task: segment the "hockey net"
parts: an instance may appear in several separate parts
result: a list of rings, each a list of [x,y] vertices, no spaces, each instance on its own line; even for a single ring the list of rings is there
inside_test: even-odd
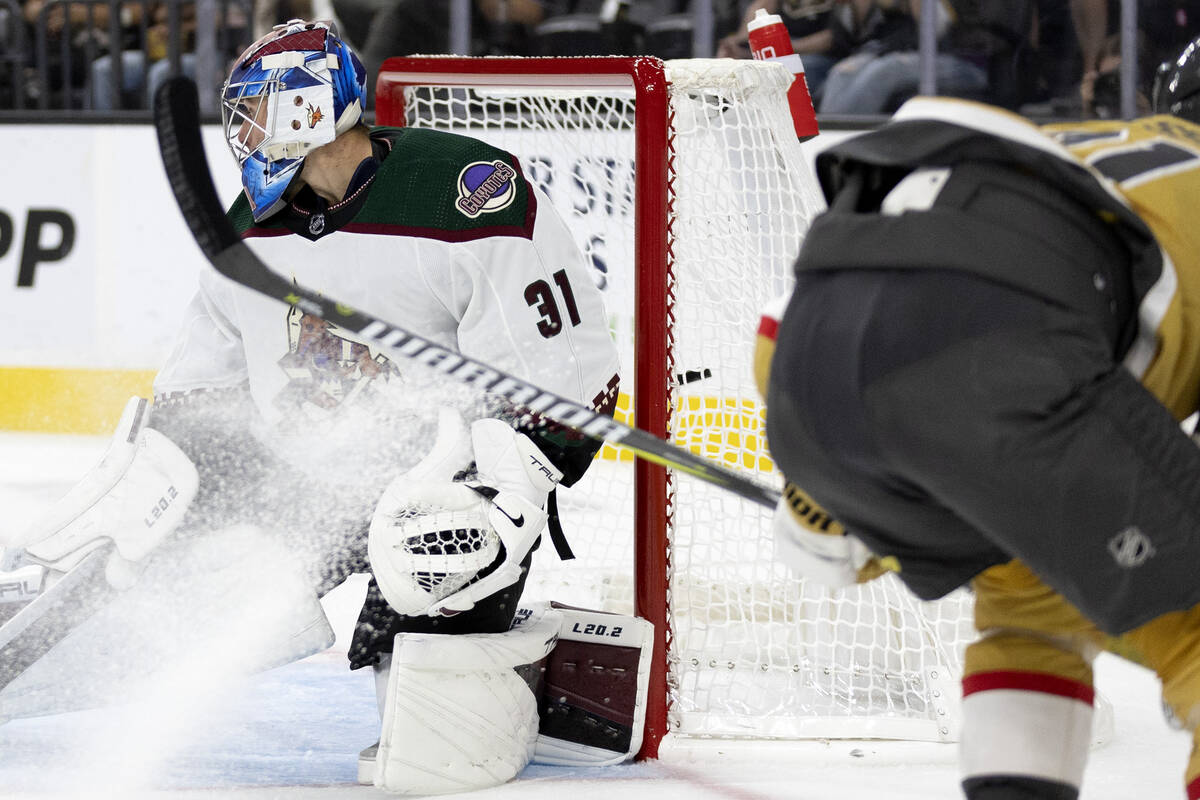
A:
[[[781,483],[764,444],[763,413],[750,366],[757,321],[765,304],[790,288],[792,263],[806,229],[823,202],[792,126],[785,94],[791,75],[776,65],[750,61],[631,58],[495,58],[419,57],[389,59],[378,77],[377,123],[433,127],[474,135],[516,154],[526,175],[541,186],[575,231],[604,293],[622,361],[620,416],[770,486]],[[540,549],[525,596],[638,615],[654,621],[658,637],[641,755],[655,757],[663,737],[878,738],[948,741],[958,737],[957,702],[962,650],[972,633],[968,598],[960,594],[931,604],[918,601],[892,577],[834,593],[795,579],[773,561],[768,509],[605,445],[583,482],[560,493],[560,515],[577,559],[560,563],[551,547]]]

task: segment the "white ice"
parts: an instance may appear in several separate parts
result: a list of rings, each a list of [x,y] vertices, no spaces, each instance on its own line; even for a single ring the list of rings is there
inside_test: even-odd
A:
[[[296,663],[238,681],[205,686],[203,691],[188,692],[178,686],[162,687],[137,704],[8,722],[0,726],[0,798],[170,798],[174,800],[361,799],[388,796],[375,788],[355,784],[357,751],[377,740],[378,722],[371,676],[347,670],[344,651],[365,585],[354,578],[324,599],[338,638],[333,648]],[[861,741],[794,744],[711,742],[669,747],[660,760],[592,770],[531,766],[510,784],[470,795],[481,800],[499,798],[597,800],[614,798],[761,800],[932,800],[959,797],[953,745]],[[1106,656],[1097,661],[1097,688],[1114,704],[1114,739],[1093,751],[1083,789],[1083,800],[1173,800],[1184,797],[1181,776],[1189,745],[1187,736],[1168,727],[1161,714],[1157,680],[1147,671]],[[103,450],[103,438],[0,433],[0,545],[70,486]]]

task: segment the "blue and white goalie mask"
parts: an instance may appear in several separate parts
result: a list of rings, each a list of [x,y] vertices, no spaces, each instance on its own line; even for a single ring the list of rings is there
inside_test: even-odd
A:
[[[365,70],[357,56],[336,35],[329,23],[291,20],[250,46],[238,59],[222,91],[222,115],[227,141],[240,166],[243,186],[256,222],[266,218],[284,205],[286,189],[297,176],[307,154],[354,127],[361,118],[364,104]]]

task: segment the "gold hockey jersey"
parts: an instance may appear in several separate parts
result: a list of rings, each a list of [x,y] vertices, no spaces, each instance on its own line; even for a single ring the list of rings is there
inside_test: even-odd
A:
[[[1121,217],[1127,229],[1142,229],[1146,237],[1133,246],[1155,251],[1135,262],[1134,299],[1137,315],[1136,328],[1123,363],[1180,421],[1200,408],[1200,225],[1188,217],[1190,212],[1200,215],[1200,127],[1171,116],[1157,116],[1128,121],[1099,121],[1038,126],[1018,115],[987,105],[945,98],[918,98],[903,105],[892,122],[928,122],[908,138],[883,139],[879,152],[896,165],[948,163],[962,157],[1011,159],[1093,205],[1102,218]],[[760,391],[765,398],[778,323],[787,302],[783,297],[764,310],[759,327],[753,367]],[[829,195],[837,191],[827,172],[822,174],[824,188]],[[961,129],[968,129],[974,134],[967,146]]]
[[[1163,115],[1124,121],[1098,121],[1036,126],[1027,119],[998,108],[972,102],[939,98],[918,98],[905,104],[893,117],[893,122],[924,121],[945,123],[995,137],[998,155],[1030,168],[1092,206],[1102,217],[1122,217],[1126,230],[1142,225],[1152,236],[1145,245],[1155,251],[1131,265],[1137,317],[1137,330],[1123,363],[1181,421],[1200,407],[1200,227],[1188,215],[1200,211],[1200,127],[1175,117]]]
[[[1003,160],[1030,171],[1075,196],[1121,230],[1130,243],[1133,298],[1137,316],[1136,329],[1124,358],[1124,364],[1180,421],[1200,408],[1200,226],[1189,215],[1200,214],[1200,126],[1166,115],[1126,121],[1099,121],[1038,126],[1017,115],[992,106],[946,98],[917,98],[905,104],[886,127],[863,138],[864,146],[856,148],[853,141],[833,149],[843,158],[866,160],[889,167],[948,165],[967,159]],[[836,194],[835,159],[818,156],[818,170],[827,196]],[[760,381],[765,381],[769,357],[759,353],[755,360]]]
[[[1161,276],[1139,300],[1139,334],[1124,363],[1180,420],[1196,411],[1200,394],[1200,223],[1200,127],[1175,117],[1162,115],[1126,121],[1091,122],[1046,126],[1042,130],[1103,179],[1149,227],[1163,252]]]

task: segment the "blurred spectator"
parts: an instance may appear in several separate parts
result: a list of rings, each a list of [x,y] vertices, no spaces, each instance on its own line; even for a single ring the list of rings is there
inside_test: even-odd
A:
[[[532,27],[526,49],[533,55],[548,56],[634,55],[651,54],[666,58],[684,57],[691,54],[691,31],[689,19],[677,13],[683,0],[559,0],[544,4],[543,19]],[[652,35],[647,28],[652,25],[656,29]]]
[[[386,5],[372,17],[367,37],[359,49],[368,76],[377,75],[385,59],[394,56],[445,53],[449,51],[449,3],[445,0],[395,0]],[[460,55],[528,55],[528,37],[530,29],[544,18],[547,4],[542,0],[473,0],[471,23],[472,37],[471,52]],[[368,108],[374,105],[374,80],[368,80]],[[340,5],[335,3],[335,8],[342,14]]]
[[[695,33],[691,2],[687,0],[610,0],[602,4],[600,12],[602,32],[611,46],[604,53],[626,55],[652,55],[666,60],[693,57]],[[713,4],[714,31],[718,21],[735,17],[739,23],[741,18],[736,4],[727,0],[694,0]]]
[[[791,37],[794,51],[801,56],[809,92],[816,100],[819,96],[829,70],[838,59],[834,46],[833,17],[834,5],[842,5],[852,17],[856,14],[845,0],[754,0],[746,6],[744,15],[736,29],[718,41],[716,57],[749,58],[750,54],[746,27],[760,9],[780,16]]]
[[[25,98],[22,91],[28,66],[28,50],[26,28],[20,5],[15,2],[12,6],[5,4],[0,5],[0,109],[23,107]]]
[[[254,0],[252,12],[252,28],[251,41],[256,41],[272,31],[275,25],[282,24],[291,19],[311,20],[324,17],[315,10],[313,0]]]
[[[1119,30],[1120,20],[1120,0],[1069,0],[1079,44],[1081,69],[1079,95],[1083,116],[1090,117],[1114,118],[1120,115],[1120,87],[1119,70],[1121,63]],[[1137,50],[1139,56],[1137,96],[1138,113],[1146,112],[1149,107],[1149,96],[1157,65],[1174,57],[1200,32],[1200,3],[1195,0],[1137,0],[1138,33]]]
[[[884,56],[898,52],[910,52],[917,47],[917,22],[912,9],[906,0],[839,0],[829,24],[830,38],[829,54],[836,60],[817,99],[817,110],[823,113],[872,113],[892,96],[893,86],[875,88],[875,95],[883,95],[882,101],[872,95],[870,86],[865,84],[880,73],[877,65]],[[880,76],[890,83],[890,76]]]
[[[974,65],[983,71],[984,83],[981,87],[971,78],[943,78],[947,69],[943,59],[939,56],[937,94],[965,97],[996,104],[1015,110],[1042,91],[1047,91],[1062,78],[1053,74],[1057,66],[1074,50],[1074,36],[1070,29],[1069,14],[1064,0],[951,0],[946,5],[952,14],[952,21],[939,45],[939,52],[950,57],[952,74],[957,69],[964,76],[963,65]],[[1039,37],[1045,58],[1039,61]]]
[[[31,69],[41,67],[34,75],[28,88],[33,100],[48,94],[52,103],[61,106],[70,106],[82,93],[87,82],[89,61],[101,53],[120,48],[126,43],[109,43],[108,38],[109,8],[108,4],[76,3],[52,3],[47,0],[23,0],[22,13],[31,33],[26,39],[30,44],[28,65]],[[37,64],[37,44],[39,30],[45,34],[47,64]],[[64,60],[64,44],[67,52]]]
[[[1037,118],[1080,117],[1079,90],[1080,66],[1080,51],[1069,0],[1033,0],[1033,18],[1027,44],[1027,57],[1018,65],[1024,74],[1019,110],[1022,115]]]
[[[144,7],[149,17],[144,41],[121,51],[121,84],[118,88],[114,75],[114,58],[111,53],[96,59],[91,65],[91,108],[106,111],[122,108],[149,108],[156,90],[172,73],[172,65],[168,56],[171,36],[168,3],[156,2],[145,5],[139,3],[129,4],[140,13]],[[221,56],[228,59],[244,43],[245,35],[236,35],[236,31],[247,32],[249,21],[240,5],[234,1],[219,4],[218,28],[225,34]],[[197,21],[195,3],[179,4],[179,23],[180,73],[196,78],[195,42]],[[127,21],[123,10],[123,21],[135,35],[140,27],[139,20],[131,16]]]
[[[370,27],[372,17],[379,11],[392,4],[392,0],[253,0],[252,23],[250,42],[256,41],[269,33],[276,25],[283,24],[293,19],[332,21],[338,29],[339,38],[352,42],[355,48],[364,40]],[[353,31],[348,30],[353,23]]]
[[[121,86],[116,85],[113,53],[107,54],[95,60],[91,66],[91,97],[93,109],[107,111],[126,107],[149,108],[149,99],[170,74],[170,63],[167,58],[169,35],[166,6],[162,3],[154,3],[147,11],[149,19],[143,46],[121,50]],[[188,4],[180,8],[181,42],[180,67],[183,73],[194,78],[195,71],[194,42],[196,18],[194,5]],[[140,15],[145,7],[141,4],[130,4],[131,16],[126,20],[124,10],[122,22],[135,30],[140,23]]]
[[[374,19],[378,14],[394,5],[395,0],[316,0],[313,4],[313,16],[318,19],[324,18],[321,4],[328,4],[338,22],[343,39],[351,43],[356,50],[361,53],[362,47],[369,36]],[[313,0],[293,0],[302,5]],[[287,2],[287,0],[274,0],[278,2]]]
[[[18,3],[15,9],[10,9],[9,5],[0,5],[0,42],[12,42],[18,35],[23,34],[24,23],[22,17],[20,5]]]
[[[893,109],[899,100],[917,93],[920,81],[920,57],[917,48],[917,22],[920,17],[920,0],[875,1],[860,26],[867,28],[859,36],[868,35],[869,39],[860,44],[853,55],[840,61],[831,69],[818,108],[821,113],[854,114],[881,114]],[[965,0],[940,0],[938,7],[939,44],[935,64],[938,94],[983,97],[989,85],[987,66],[976,49],[977,44],[964,26],[964,21],[971,19],[976,3]],[[892,31],[883,36],[871,35],[872,20],[885,19],[889,12],[892,16]],[[899,16],[907,16],[907,25],[899,22]],[[1015,0],[994,0],[1005,4]]]
[[[1105,47],[1105,42],[1108,37],[1108,0],[1069,0],[1080,48],[1081,64],[1081,79],[1079,91],[1083,107],[1089,114],[1093,104],[1094,86],[1101,64],[1101,54]]]
[[[1071,13],[1071,3],[1063,0],[1038,0],[1036,4],[1036,48],[1038,55],[1039,73],[1047,95],[1051,97],[1059,97],[1072,90],[1078,81],[1079,72],[1080,48]]]

